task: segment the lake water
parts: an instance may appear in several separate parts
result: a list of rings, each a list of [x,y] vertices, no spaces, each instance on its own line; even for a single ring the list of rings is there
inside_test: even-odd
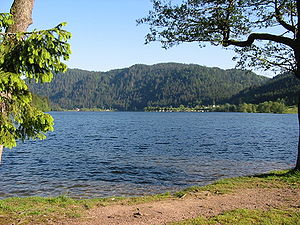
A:
[[[49,134],[47,139],[43,141],[28,141],[20,144],[17,148],[4,150],[3,161],[0,167],[0,198],[16,196],[55,196],[63,194],[75,197],[91,198],[109,196],[132,196],[178,190],[193,185],[204,185],[221,178],[259,173],[277,169],[292,168],[296,158],[298,131],[297,115],[227,113],[174,113],[128,112],[52,112],[55,122],[55,132]]]

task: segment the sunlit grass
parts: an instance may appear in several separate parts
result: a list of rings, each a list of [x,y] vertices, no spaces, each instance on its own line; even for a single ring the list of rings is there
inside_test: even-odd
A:
[[[224,194],[228,193],[233,192],[239,189],[264,188],[300,188],[300,171],[286,170],[282,171],[277,171],[259,175],[242,177],[228,178],[217,181],[212,184],[204,186],[193,186],[178,192],[174,195],[180,197],[184,195],[203,191],[207,191],[213,194]]]
[[[72,218],[79,217],[82,211],[76,200],[68,197],[62,196],[58,196],[60,197],[52,198],[33,197],[25,198],[11,198],[5,199],[0,201],[0,224],[28,224],[33,222],[36,223],[40,223],[44,224],[57,221],[61,218]]]
[[[219,224],[226,225],[300,225],[300,210],[297,211],[293,210],[266,210],[268,211],[260,210],[239,209],[237,210],[227,211],[219,215],[208,218],[203,217],[199,217],[178,222],[170,223],[167,225],[221,225]]]

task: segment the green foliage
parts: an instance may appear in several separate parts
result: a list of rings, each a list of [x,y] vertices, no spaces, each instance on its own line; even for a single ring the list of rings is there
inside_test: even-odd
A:
[[[151,66],[141,65],[135,65],[129,68],[114,70],[107,72],[90,72],[82,70],[73,69],[68,71],[65,75],[57,74],[57,78],[51,83],[42,86],[37,84],[30,84],[30,88],[33,92],[43,96],[48,96],[51,101],[65,109],[86,108],[112,109],[123,110],[143,110],[146,106],[175,107],[182,105],[190,107],[194,107],[200,104],[212,104],[228,98],[247,87],[265,82],[267,78],[260,76],[248,71],[236,70],[224,70],[217,68],[211,68],[189,64],[166,63]]]
[[[254,68],[262,68],[266,70],[286,70],[295,72],[297,66],[296,61],[297,59],[299,64],[299,58],[295,59],[295,54],[300,50],[296,48],[299,36],[297,34],[298,13],[296,1],[292,0],[276,0],[266,1],[256,0],[248,1],[242,0],[238,1],[202,0],[183,0],[181,4],[176,4],[166,0],[152,0],[153,4],[153,8],[146,17],[138,20],[138,24],[147,24],[149,27],[149,32],[145,38],[146,43],[157,41],[161,42],[163,47],[168,48],[186,42],[197,42],[201,48],[207,43],[214,45],[220,45],[224,47],[233,47],[238,56],[233,59],[238,60],[237,66],[241,68],[249,67]],[[259,31],[263,28],[266,33]]]
[[[5,39],[1,44],[0,52],[2,56],[0,62],[2,70],[24,75],[30,79],[34,79],[38,82],[50,82],[53,77],[53,72],[65,72],[67,68],[65,64],[60,59],[68,60],[71,52],[70,49],[70,45],[66,42],[71,37],[70,33],[61,28],[66,24],[62,23],[52,29],[39,31],[29,32],[31,33],[18,34],[12,37]]]
[[[12,15],[8,13],[0,13],[0,32],[4,32],[6,28],[7,28],[14,23],[13,18],[12,20]],[[2,41],[2,36],[1,39]]]
[[[53,118],[49,115],[44,113],[33,106],[32,101],[32,96],[24,80],[24,76],[29,80],[34,80],[37,82],[47,82],[51,81],[54,72],[62,72],[66,71],[66,66],[60,59],[67,60],[70,53],[70,47],[67,41],[70,37],[70,33],[62,29],[63,23],[52,29],[48,30],[9,34],[1,33],[0,46],[0,144],[10,148],[15,146],[17,139],[25,140],[30,138],[35,139],[44,139],[46,132],[53,130]],[[12,23],[11,15],[2,13],[0,16],[0,23],[2,32]]]
[[[271,101],[267,101],[259,104],[250,104],[244,103],[237,105],[239,106],[227,104],[216,107],[213,111],[224,112],[235,112],[254,113],[284,113],[288,108],[285,104],[284,102],[280,101],[273,102]]]
[[[167,48],[180,43],[185,42],[197,41],[198,42],[209,42],[213,44],[223,44],[224,40],[224,35],[229,35],[230,31],[225,29],[229,29],[233,30],[232,35],[234,37],[241,37],[250,31],[249,27],[252,25],[248,18],[243,15],[246,9],[244,9],[242,4],[248,4],[249,11],[252,5],[245,1],[239,1],[240,7],[238,7],[231,1],[202,1],[188,0],[184,1],[179,5],[169,3],[171,2],[160,0],[152,0],[153,4],[153,10],[150,11],[148,16],[137,21],[139,25],[143,23],[149,24],[150,28],[150,32],[146,37],[146,43],[153,41],[160,41],[163,45],[163,47]]]
[[[284,113],[289,114],[297,114],[298,112],[298,107],[296,106],[290,106],[286,108],[284,112]]]

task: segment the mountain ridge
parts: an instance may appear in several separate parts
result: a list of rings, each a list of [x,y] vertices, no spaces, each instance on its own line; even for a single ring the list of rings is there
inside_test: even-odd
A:
[[[234,69],[229,69],[225,70],[215,67],[207,67],[194,64],[166,63],[160,63],[152,65],[137,64],[123,69],[116,69],[105,72],[97,72],[78,69],[69,69],[66,74],[57,74],[52,83],[38,84],[29,84],[31,90],[35,93],[40,95],[49,97],[52,102],[63,108],[69,109],[76,108],[109,108],[119,110],[142,110],[148,106],[178,106],[180,105],[193,106],[201,104],[213,104],[221,102],[233,96],[246,88],[262,84],[270,79],[257,75],[253,72]]]

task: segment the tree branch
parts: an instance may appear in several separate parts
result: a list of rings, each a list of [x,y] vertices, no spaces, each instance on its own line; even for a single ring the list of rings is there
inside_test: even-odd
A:
[[[272,41],[278,43],[284,44],[294,49],[295,47],[295,43],[293,39],[285,37],[274,35],[266,33],[253,33],[249,35],[247,40],[245,41],[228,40],[224,40],[223,42],[223,46],[226,47],[230,46],[231,45],[239,47],[247,47],[251,46],[254,42],[256,40],[265,40]]]
[[[296,24],[297,28],[296,30],[297,30],[296,36],[299,41],[300,36],[300,32],[299,34],[300,28],[300,15],[299,17],[300,13],[300,1],[298,0],[297,3],[297,11],[298,15],[297,26]]]
[[[283,20],[282,15],[280,12],[280,10],[277,4],[277,0],[275,2],[275,17],[278,23],[286,29],[294,33],[295,35],[296,31],[296,27],[293,26],[287,23]],[[280,8],[282,8],[281,6]]]
[[[279,13],[279,11],[275,13],[275,17],[278,23],[286,29],[294,33],[296,32],[296,27],[293,26],[287,23],[283,20],[281,15]]]

